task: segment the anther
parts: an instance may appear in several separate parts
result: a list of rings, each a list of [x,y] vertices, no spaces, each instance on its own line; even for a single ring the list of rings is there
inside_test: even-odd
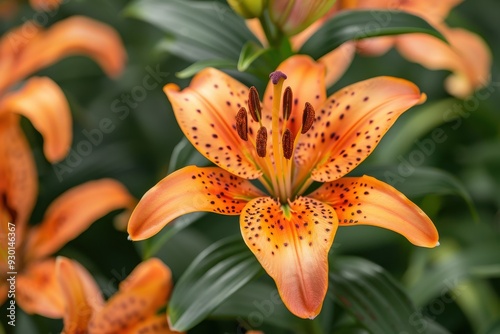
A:
[[[289,118],[291,114],[292,107],[293,95],[292,91],[290,87],[287,87],[284,92],[283,97],[283,101],[282,105],[283,111],[283,117],[286,122]]]
[[[265,157],[266,155],[267,141],[267,130],[265,127],[261,127],[258,131],[257,133],[256,142],[256,147],[257,153],[259,157]]]
[[[256,88],[252,86],[249,91],[248,103],[249,111],[250,114],[252,118],[255,122],[259,122],[261,118],[261,107],[260,100],[258,92]]]
[[[314,122],[315,117],[315,113],[314,109],[310,103],[306,101],[303,114],[302,127],[301,133],[304,134],[311,128]]]
[[[241,139],[245,140],[246,142],[248,139],[248,126],[247,113],[245,108],[241,107],[236,116],[236,128],[237,132]]]
[[[293,152],[293,141],[291,131],[287,128],[283,134],[282,140],[283,150],[283,154],[285,158],[289,160],[292,156]]]

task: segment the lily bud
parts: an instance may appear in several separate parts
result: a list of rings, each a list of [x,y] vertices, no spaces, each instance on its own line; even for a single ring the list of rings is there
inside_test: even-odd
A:
[[[243,17],[247,19],[253,18],[260,17],[264,9],[267,4],[267,0],[227,0],[228,3],[233,10],[238,14]]]
[[[310,1],[298,0],[269,0],[269,8],[271,19],[274,23],[285,35],[290,36],[297,34],[305,29],[318,19],[327,13],[335,3],[335,0],[314,0]]]

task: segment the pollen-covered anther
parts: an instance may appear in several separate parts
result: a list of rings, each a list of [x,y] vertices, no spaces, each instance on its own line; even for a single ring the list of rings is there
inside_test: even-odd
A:
[[[289,160],[292,157],[293,153],[293,140],[291,132],[289,129],[286,129],[283,134],[282,138],[283,152],[284,157]]]
[[[238,134],[240,138],[246,141],[248,140],[248,125],[247,112],[245,108],[241,107],[236,116],[236,129]]]
[[[302,127],[301,133],[304,134],[311,128],[314,122],[315,117],[315,113],[314,109],[310,103],[306,101],[303,114]]]
[[[249,91],[248,104],[249,112],[252,118],[255,122],[259,122],[261,118],[261,107],[259,95],[257,89],[253,86],[252,86]]]
[[[265,157],[266,155],[267,141],[267,131],[266,127],[262,127],[258,130],[256,138],[256,147],[257,153],[259,157]]]
[[[285,90],[283,96],[283,101],[282,105],[283,113],[283,118],[286,122],[288,120],[291,114],[292,109],[293,95],[291,88],[288,85]]]

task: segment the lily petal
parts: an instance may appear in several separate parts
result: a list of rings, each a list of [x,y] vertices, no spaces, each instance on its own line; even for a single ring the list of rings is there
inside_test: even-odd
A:
[[[269,44],[267,40],[267,38],[260,22],[258,18],[252,18],[254,19],[249,19],[245,20],[245,23],[247,27],[252,33],[260,42],[266,48]]]
[[[128,232],[132,240],[142,240],[150,237],[155,234],[167,224],[176,218],[187,213],[199,211],[205,211],[228,215],[238,215],[250,199],[264,194],[247,180],[235,176],[217,167],[200,168],[195,166],[188,166],[177,171],[166,177],[146,193],[132,213],[128,227]]]
[[[277,69],[287,75],[287,79],[284,82],[283,87],[290,86],[293,93],[293,102],[291,116],[287,124],[292,133],[296,134],[302,122],[302,117],[305,103],[309,102],[315,109],[319,108],[326,98],[325,73],[325,65],[314,61],[311,57],[304,55],[297,55],[287,59],[280,64]],[[270,81],[266,89],[263,99],[263,104],[264,110],[270,113],[263,115],[263,124],[266,128],[271,129],[271,116],[273,93],[273,83]],[[271,146],[271,141],[267,144]]]
[[[138,265],[128,277],[124,281],[120,283],[119,290],[116,294],[109,299],[107,303],[101,311],[93,315],[89,324],[89,333],[112,333],[129,328],[135,325],[141,320],[156,313],[157,309],[165,304],[170,294],[172,287],[171,273],[169,268],[158,259],[152,258]]]
[[[93,311],[88,300],[88,296],[86,292],[85,287],[82,281],[82,273],[87,271],[76,262],[64,257],[58,257],[56,261],[56,274],[61,288],[61,292],[65,303],[63,334],[71,334],[86,333],[89,321],[92,315]]]
[[[363,225],[370,225],[389,229],[402,235],[415,245],[423,247],[434,247],[438,245],[438,233],[433,223],[423,211],[401,193],[391,186],[372,177],[363,176],[361,177],[346,177],[334,182],[326,183],[308,196],[331,205],[337,213],[340,225],[344,226]]]
[[[15,1],[2,1],[0,4],[0,18],[4,19],[8,19],[12,17],[18,10],[19,4]]]
[[[122,71],[126,57],[124,48],[117,32],[110,26],[82,16],[75,16],[56,23],[48,29],[44,30],[33,22],[29,21],[22,26],[4,35],[0,43],[0,69],[5,70],[0,78],[0,92],[16,82],[39,69],[48,66],[69,55],[86,55],[98,63],[109,76],[115,77]]]
[[[130,334],[142,333],[153,334],[182,334],[179,332],[171,331],[167,320],[167,316],[164,314],[159,315],[155,315],[148,318],[140,322],[135,326],[126,332]]]
[[[397,37],[397,47],[399,51],[403,56],[411,61],[416,62],[430,69],[446,69],[454,72],[451,76],[447,78],[445,85],[449,93],[460,98],[465,98],[472,94],[474,90],[487,85],[490,79],[491,59],[491,54],[489,49],[485,42],[477,35],[463,29],[457,28],[453,29],[442,26],[440,30],[449,42],[451,46],[438,39],[425,34],[402,35]],[[425,51],[421,49],[425,44]]]
[[[386,53],[394,46],[396,39],[394,36],[383,36],[379,37],[375,37],[360,40],[356,42],[356,48],[358,52],[363,55],[370,56],[381,56]]]
[[[0,193],[5,215],[8,215],[8,220],[16,224],[16,246],[20,247],[24,240],[24,236],[27,222],[31,214],[36,199],[38,188],[38,180],[35,165],[31,151],[26,139],[19,126],[19,116],[11,114],[0,115]],[[6,242],[0,247],[7,247]]]
[[[327,101],[317,113],[317,117],[313,126],[306,134],[300,137],[295,156],[302,173],[311,173],[311,177],[316,181],[325,182],[336,180],[349,172],[365,159],[378,144],[381,138],[403,112],[413,106],[423,102],[426,98],[425,94],[421,94],[417,86],[410,82],[402,79],[390,77],[377,77],[350,85],[329,97]]]
[[[244,141],[238,135],[236,129],[236,114],[240,108],[246,106],[249,89],[245,86],[221,71],[211,68],[198,72],[191,82],[190,86],[181,91],[176,84],[168,84],[164,87],[164,91],[171,103],[178,122],[183,132],[193,145],[206,157],[217,165],[233,174],[249,179],[255,179],[262,174],[255,162],[256,158],[255,150],[250,141]]]
[[[62,0],[30,0],[31,7],[37,11],[49,11],[57,9],[62,2]]]
[[[420,0],[416,1],[396,0],[353,0],[349,1],[342,1],[342,9],[371,9],[394,10],[400,10],[408,12],[421,17],[434,24],[443,22],[448,15],[452,8],[459,4],[464,0],[443,0],[438,2],[431,0]]]
[[[50,205],[45,214],[43,222],[39,225],[32,228],[29,235],[28,240],[26,258],[29,259],[41,258],[50,254],[56,251],[69,241],[75,238],[90,226],[94,222],[99,218],[114,210],[133,206],[135,201],[123,185],[117,181],[110,179],[104,179],[96,181],[91,181],[75,187],[69,190],[59,197]]]
[[[29,314],[39,314],[45,317],[52,318],[62,318],[64,313],[64,307],[65,303],[61,288],[55,273],[56,267],[55,259],[49,259],[32,263],[25,268],[21,274],[17,276],[16,287],[16,301],[23,310]]]
[[[328,88],[335,83],[345,72],[349,67],[351,63],[354,58],[356,49],[355,42],[350,41],[343,44],[337,48],[322,57],[317,60],[324,65],[326,69],[326,74],[325,83]]]
[[[338,224],[337,216],[333,208],[328,205],[307,197],[301,197],[290,203],[288,207],[284,207],[278,202],[269,197],[260,197],[249,202],[242,213],[240,220],[241,233],[247,245],[257,258],[265,270],[275,281],[280,295],[287,308],[294,314],[303,318],[313,318],[320,312],[327,289],[328,283],[328,253],[334,238]]]
[[[70,149],[72,138],[71,112],[67,101],[59,86],[50,79],[45,77],[33,77],[21,89],[5,96],[0,103],[0,116],[5,113],[10,112],[18,113],[28,118],[44,138],[44,151],[45,155],[50,162],[55,162],[62,159]]]

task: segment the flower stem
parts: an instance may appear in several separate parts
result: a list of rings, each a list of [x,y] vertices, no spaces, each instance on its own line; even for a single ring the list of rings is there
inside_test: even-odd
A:
[[[272,22],[269,16],[269,14],[267,10],[265,10],[261,16],[259,18],[262,27],[270,47],[277,48],[281,45],[281,42],[283,38],[283,34],[281,32]]]

